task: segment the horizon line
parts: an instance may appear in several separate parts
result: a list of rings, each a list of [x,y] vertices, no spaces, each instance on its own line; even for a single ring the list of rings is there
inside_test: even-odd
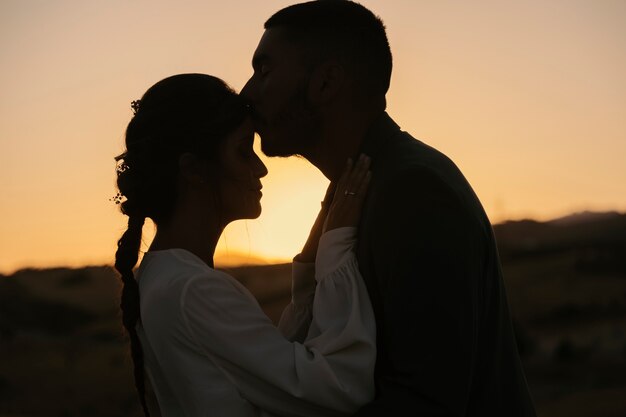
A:
[[[292,258],[271,257],[253,254],[249,252],[239,251],[221,251],[215,254],[215,269],[278,265],[292,263]],[[75,263],[39,265],[35,264],[25,265],[4,269],[0,269],[0,276],[9,277],[24,271],[41,271],[59,269],[78,270],[88,268],[108,267],[114,270],[113,262],[97,262]],[[582,210],[573,212],[569,214],[545,220],[537,220],[530,217],[526,217],[504,220],[497,223],[493,223],[492,227],[518,222],[531,221],[539,223],[545,223],[556,222],[560,220],[574,218],[578,216],[601,216],[614,215],[625,216],[626,213],[619,210],[596,211],[592,210]]]

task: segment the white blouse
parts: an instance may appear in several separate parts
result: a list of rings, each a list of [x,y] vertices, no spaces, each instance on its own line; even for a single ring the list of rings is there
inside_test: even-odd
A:
[[[145,367],[155,392],[163,417],[184,416],[331,416],[351,414],[374,397],[375,325],[371,304],[354,255],[356,228],[333,229],[321,237],[315,265],[294,262],[292,269],[292,300],[283,313],[278,329],[267,317],[252,294],[233,277],[211,268],[193,254],[183,249],[171,249],[146,253],[137,273],[141,302],[141,323],[137,329],[143,346]]]

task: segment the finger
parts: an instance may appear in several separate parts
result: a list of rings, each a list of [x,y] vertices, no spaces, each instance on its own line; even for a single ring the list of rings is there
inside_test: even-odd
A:
[[[353,163],[350,170],[346,170],[338,183],[337,188],[328,216],[326,226],[328,230],[339,227],[346,226],[357,226],[360,217],[371,175],[369,172],[370,158],[362,154],[359,159]]]
[[[346,192],[353,196],[358,193],[360,186],[367,174],[371,160],[368,156],[362,154],[358,160],[356,165],[351,173],[346,186]]]
[[[344,169],[337,184],[333,201],[335,201],[343,196],[346,188],[348,179],[353,169],[353,162],[351,158],[348,158]]]
[[[345,187],[348,180],[349,180],[350,176],[354,169],[354,163],[352,159],[353,158],[348,158],[348,159],[339,180],[338,186]]]
[[[360,208],[364,203],[372,176],[371,171],[367,171],[363,177],[362,181],[356,186],[355,190],[355,195],[351,199],[351,205],[353,209],[360,210]]]

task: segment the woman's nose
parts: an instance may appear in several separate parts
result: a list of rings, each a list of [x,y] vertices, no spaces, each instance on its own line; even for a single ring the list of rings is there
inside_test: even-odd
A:
[[[266,176],[268,174],[268,170],[266,166],[259,157],[255,153],[256,159],[255,170],[254,172],[258,179]]]

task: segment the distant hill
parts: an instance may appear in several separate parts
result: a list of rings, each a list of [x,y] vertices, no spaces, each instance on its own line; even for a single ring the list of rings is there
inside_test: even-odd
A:
[[[566,250],[583,250],[592,248],[614,250],[626,255],[626,214],[614,212],[582,212],[545,222],[530,220],[510,221],[493,226],[501,255],[505,257],[512,257],[545,253],[553,253]]]
[[[227,268],[245,265],[269,265],[274,263],[265,259],[251,254],[247,254],[242,252],[236,252],[230,251],[228,252],[222,252],[216,253],[214,259],[216,266],[221,267]]]
[[[566,416],[626,416],[626,320],[626,214],[583,212],[544,222],[531,220],[511,221],[493,226],[502,259],[503,274],[519,347],[527,376],[540,415],[547,417]],[[25,269],[8,276],[0,276],[0,350],[3,360],[0,370],[0,415],[44,415],[118,416],[138,417],[142,415],[137,405],[127,342],[121,329],[119,306],[120,283],[116,272],[108,265],[80,268]],[[271,320],[277,322],[284,307],[290,301],[291,267],[289,263],[269,264],[263,260],[231,253],[229,263],[215,258],[221,269],[231,274],[250,290]],[[229,266],[238,263],[248,266]]]
[[[616,211],[604,212],[582,211],[551,220],[547,223],[562,226],[568,226],[587,223],[602,222],[609,220],[618,218],[625,215]]]

